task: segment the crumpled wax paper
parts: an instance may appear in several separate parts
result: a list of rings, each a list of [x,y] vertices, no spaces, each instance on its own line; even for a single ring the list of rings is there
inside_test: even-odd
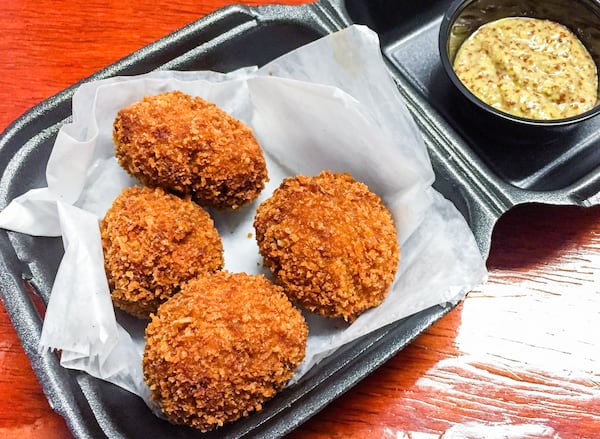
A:
[[[16,199],[0,213],[0,227],[33,235],[63,237],[65,252],[53,286],[42,332],[40,349],[60,349],[62,366],[83,370],[94,376],[114,383],[149,400],[141,369],[145,323],[113,309],[105,276],[98,222],[123,188],[137,183],[116,164],[111,126],[118,110],[149,95],[176,89],[209,100],[252,127],[265,153],[270,180],[257,201],[237,211],[210,211],[223,240],[226,269],[234,272],[265,273],[254,237],[249,239],[256,207],[278,187],[284,177],[301,174],[315,175],[324,170],[348,172],[380,196],[393,214],[401,246],[401,260],[395,281],[383,305],[365,312],[352,324],[304,313],[309,324],[307,355],[292,379],[292,384],[339,347],[363,335],[436,304],[459,301],[473,287],[486,278],[485,266],[469,228],[455,207],[431,187],[434,176],[422,138],[382,60],[377,35],[364,26],[352,26],[288,53],[260,69],[250,67],[230,73],[159,71],[135,77],[118,77],[82,85],[73,97],[73,121],[61,128],[47,166],[47,188],[34,189]]]

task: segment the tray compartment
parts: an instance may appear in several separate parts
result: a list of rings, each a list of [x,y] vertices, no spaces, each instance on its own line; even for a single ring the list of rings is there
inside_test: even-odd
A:
[[[455,90],[445,73],[439,60],[438,35],[441,20],[451,1],[394,2],[387,0],[369,2],[362,0],[346,0],[344,9],[352,21],[369,25],[379,32],[382,44],[382,51],[394,66],[394,73],[404,78],[408,84],[428,102],[434,110],[430,115],[436,124],[451,127],[459,134],[459,148],[474,152],[492,173],[491,178],[526,191],[557,191],[567,188],[600,169],[600,118],[596,117],[575,128],[542,133],[496,125],[482,125],[475,108]]]
[[[209,437],[279,437],[299,425],[388,359],[449,310],[451,306],[436,306],[366,336],[342,348],[302,379],[300,383],[286,389],[265,405],[263,411],[211,433],[203,434],[191,428],[174,426],[154,416],[139,398],[109,383],[103,382],[78,371],[61,368],[56,353],[38,353],[42,319],[22,280],[28,279],[43,303],[47,304],[51,288],[63,252],[62,239],[34,237],[0,230],[0,264],[7,275],[2,277],[0,293],[32,365],[53,408],[64,417],[75,436],[80,438],[115,437]],[[158,68],[230,70],[251,64],[261,65],[282,54],[331,32],[342,25],[331,22],[332,9],[318,6],[292,8],[226,8],[177,32],[99,72],[86,80],[99,79],[116,75],[140,74]],[[77,84],[37,106],[14,123],[2,136],[0,142],[0,160],[7,164],[7,170],[0,179],[0,206],[6,206],[11,199],[32,188],[45,186],[45,166],[60,126],[69,121],[71,99]],[[197,45],[189,45],[196,36]],[[273,42],[266,50],[265,41]]]

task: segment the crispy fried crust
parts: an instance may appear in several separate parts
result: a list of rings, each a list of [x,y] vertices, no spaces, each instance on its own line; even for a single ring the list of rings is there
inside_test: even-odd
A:
[[[173,423],[188,425],[206,431],[262,409],[262,405],[287,383],[304,357],[308,332],[307,326],[300,312],[294,308],[281,289],[262,276],[255,276],[239,273],[218,272],[189,281],[178,294],[163,304],[146,329],[146,345],[143,360],[144,379],[152,391],[152,398],[160,403],[162,410]]]
[[[222,243],[211,218],[200,206],[189,200],[183,200],[160,189],[134,187],[126,189],[117,197],[101,222],[101,233],[105,262],[105,268],[111,290],[111,296],[114,304],[125,311],[140,318],[147,318],[160,304],[179,291],[182,283],[200,274],[221,269],[224,263]]]
[[[256,198],[268,180],[266,165],[261,149],[250,128],[214,105],[198,97],[192,97],[179,91],[174,91],[152,96],[146,96],[143,100],[120,110],[114,122],[113,133],[116,156],[121,166],[129,173],[148,186],[158,186],[181,195],[191,194],[194,201],[202,205],[223,208],[237,208]]]
[[[285,179],[273,195],[259,206],[254,223],[258,245],[266,265],[291,299],[312,311],[328,317],[342,317],[349,322],[366,310],[379,304],[385,297],[395,276],[399,260],[399,248],[396,231],[391,215],[379,197],[370,191],[365,184],[357,182],[348,174],[336,174],[326,171],[315,177],[300,176]]]

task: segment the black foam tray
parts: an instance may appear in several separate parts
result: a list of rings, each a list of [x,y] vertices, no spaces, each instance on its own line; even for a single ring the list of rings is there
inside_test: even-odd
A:
[[[422,0],[418,2],[406,0],[326,0],[301,6],[225,7],[142,49],[84,80],[88,81],[118,75],[139,74],[158,69],[230,71],[248,65],[263,65],[276,57],[327,34],[356,23],[368,25],[380,35],[382,51],[397,85],[425,138],[436,175],[435,187],[455,204],[469,224],[485,257],[489,251],[492,229],[499,217],[514,205],[531,202],[588,206],[600,203],[600,120],[591,119],[575,129],[541,139],[504,131],[479,129],[468,112],[460,111],[460,103],[442,69],[437,48],[439,23],[451,1]],[[451,309],[450,305],[433,307],[368,335],[338,350],[299,382],[265,404],[263,411],[206,435],[190,428],[176,427],[155,417],[136,396],[81,372],[61,368],[55,354],[37,352],[43,313],[63,251],[61,239],[33,237],[1,230],[0,235],[0,289],[1,297],[52,407],[65,418],[75,437],[178,438],[279,437],[295,428],[402,349],[418,335]],[[58,129],[71,118],[71,99],[78,83],[23,114],[0,137],[0,168],[5,170],[0,181],[0,209],[28,189],[46,186],[45,168]]]

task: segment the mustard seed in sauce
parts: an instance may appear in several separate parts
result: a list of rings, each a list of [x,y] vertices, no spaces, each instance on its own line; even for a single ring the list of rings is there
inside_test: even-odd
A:
[[[477,97],[498,110],[521,117],[540,120],[562,119],[582,113],[594,107],[598,98],[598,81],[597,68],[589,53],[577,37],[563,25],[552,21],[522,17],[508,17],[482,25],[461,46],[456,56],[453,67],[460,80]]]

